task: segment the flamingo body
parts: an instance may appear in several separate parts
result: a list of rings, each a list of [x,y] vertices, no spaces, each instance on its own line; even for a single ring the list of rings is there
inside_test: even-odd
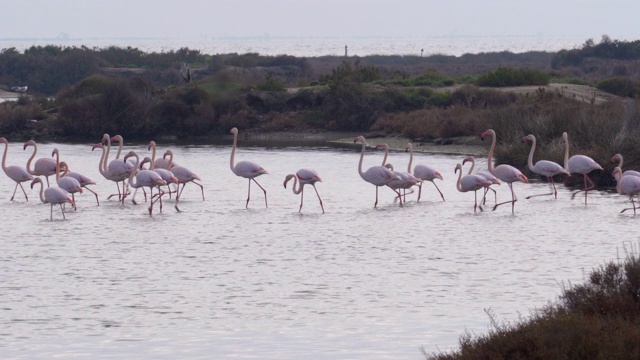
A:
[[[594,170],[602,170],[602,167],[590,157],[583,155],[576,155],[569,157],[569,146],[568,135],[565,131],[562,136],[565,144],[565,158],[564,162],[565,168],[568,172],[573,173],[582,174],[584,181],[584,189],[576,191],[572,194],[572,199],[579,193],[584,191],[585,195],[585,205],[587,205],[587,197],[588,191],[595,188],[595,185],[587,174]]]
[[[234,127],[230,131],[234,137],[230,161],[230,168],[235,175],[248,179],[249,184],[248,187],[248,193],[245,208],[248,208],[250,197],[251,181],[255,182],[260,187],[264,194],[265,200],[265,207],[268,207],[267,200],[267,195],[266,190],[254,179],[257,177],[264,174],[269,174],[266,170],[260,166],[250,161],[242,161],[235,163],[234,161],[236,148],[237,146],[238,129]]]
[[[628,196],[632,203],[632,208],[627,208],[622,210],[621,213],[632,209],[635,216],[637,208],[635,205],[634,196],[640,193],[640,177],[632,175],[624,175],[619,167],[615,167],[613,171],[612,176],[616,179],[617,183],[616,189],[619,194]]]
[[[443,175],[434,168],[428,165],[419,164],[414,167],[413,171],[413,175],[421,181],[417,185],[419,189],[419,192],[417,201],[419,201],[421,197],[421,193],[423,181],[429,181],[434,185],[441,196],[442,200],[445,201],[444,196],[438,187],[434,180],[437,179],[443,180]],[[408,172],[411,172],[411,168],[413,157],[413,150],[412,145],[409,141],[406,146],[405,151],[410,152],[410,158],[409,163],[407,169]]]
[[[283,184],[286,189],[288,181],[292,178],[294,179],[294,184],[292,190],[294,194],[301,194],[301,200],[299,210],[300,213],[303,205],[304,187],[305,185],[309,185],[313,186],[319,200],[320,205],[324,214],[323,202],[315,186],[315,182],[322,182],[321,178],[314,170],[308,169],[300,169],[294,174],[290,174],[286,176]],[[296,188],[296,186],[299,182],[299,188]]]
[[[19,185],[22,190],[26,200],[28,201],[28,197],[21,183],[28,181],[32,181],[34,178],[26,169],[15,165],[10,166],[6,166],[6,159],[8,151],[8,142],[6,138],[0,136],[0,143],[5,143],[5,148],[2,160],[2,168],[6,175],[12,180],[17,183],[10,201],[13,201],[18,187]]]
[[[74,207],[74,201],[69,197],[67,192],[62,189],[58,187],[49,187],[45,190],[43,190],[43,186],[41,178],[35,178],[30,185],[32,189],[36,183],[40,183],[41,186],[39,195],[42,202],[47,203],[51,205],[50,215],[50,219],[53,220],[53,205],[60,205],[62,216],[66,219],[62,205],[66,203],[70,203]]]

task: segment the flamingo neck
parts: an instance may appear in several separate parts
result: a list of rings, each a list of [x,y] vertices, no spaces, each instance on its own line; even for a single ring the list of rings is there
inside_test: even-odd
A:
[[[301,193],[302,187],[303,186],[299,186],[298,178],[297,175],[293,175],[292,177],[294,181],[294,183],[292,189],[293,193],[296,194],[296,195]]]
[[[364,174],[362,170],[362,167],[365,150],[365,141],[366,140],[362,139],[362,143],[361,156],[359,161],[358,170],[359,173],[362,178],[364,179]]]
[[[230,158],[230,167],[233,173],[237,175],[236,172],[234,159],[235,157],[236,148],[237,144],[237,132],[234,132],[234,136],[232,150]]]
[[[118,139],[117,137],[118,142],[119,142],[117,154],[115,159],[119,159],[120,156],[122,151],[123,145],[123,140],[120,136]]]
[[[488,168],[489,172],[494,173],[494,169],[493,160],[492,161],[494,151],[496,144],[496,138],[495,133],[491,132],[490,134],[492,137],[492,142],[489,153],[488,154]]]
[[[54,153],[56,158],[56,179],[57,181],[61,178],[60,173],[60,168],[59,153],[57,149],[54,149]]]
[[[37,182],[40,184],[39,196],[42,203],[47,203],[47,202],[44,196],[44,186],[42,182],[41,181]]]
[[[138,182],[137,181],[136,177],[137,171],[136,171],[139,167],[139,156],[135,153],[134,153],[130,155],[132,156],[130,157],[135,157],[136,161],[135,160],[134,171],[131,171],[128,184],[133,187],[135,188],[139,188],[140,187]],[[125,161],[126,163],[126,158]]]
[[[457,190],[462,192],[461,180],[462,176],[462,171],[461,167],[456,167],[456,171],[458,174],[458,179],[456,185]],[[459,170],[461,171],[458,171]]]
[[[407,172],[411,174],[412,173],[411,168],[413,157],[413,152],[411,142],[410,144],[409,142],[408,147],[410,154],[410,159],[408,165]]]
[[[383,160],[381,165],[384,166],[386,163],[388,157],[389,149],[387,144],[382,144],[382,146],[385,150],[385,152]]]
[[[533,157],[536,146],[536,140],[537,139],[533,138],[531,139],[532,143],[530,151],[528,158],[528,166],[531,171],[533,171],[533,166],[534,168],[533,161]]]
[[[6,140],[2,142],[5,144],[5,148],[2,160],[2,168],[6,173],[6,160],[8,149],[8,143]]]
[[[167,165],[167,169],[171,169],[172,165],[173,158],[173,154],[171,150],[167,150],[166,153],[167,154],[169,155],[169,159]]]
[[[567,135],[566,136],[566,132],[563,136],[565,144],[565,148],[564,165],[565,170],[569,171],[568,170],[569,166],[568,167],[569,159],[569,143]]]
[[[471,168],[470,168],[468,173],[470,176],[473,172],[473,170],[475,166],[475,160],[472,156],[468,161],[469,162],[471,162]]]
[[[105,150],[104,146],[101,146],[102,153],[101,156],[98,166],[99,166],[99,170],[100,174],[106,177],[106,171],[104,167],[103,168],[103,164],[105,157]]]
[[[32,175],[33,175],[34,171],[35,170],[31,169],[31,164],[36,155],[37,151],[37,144],[36,146],[34,142],[33,147],[34,145],[34,150],[32,154],[28,160],[26,167],[27,172]]]
[[[103,170],[100,172],[106,173],[108,166],[108,158],[110,153],[111,145],[110,135],[106,135],[103,137],[103,141],[105,138],[107,142],[107,148],[105,153],[104,150],[104,146],[103,149],[103,154],[105,154],[103,158]]]
[[[618,167],[621,169],[622,169],[623,163],[623,159],[622,155],[618,154],[617,155],[616,153],[615,158],[619,160],[619,162],[617,166]]]
[[[150,164],[150,170],[155,170],[155,164],[156,150],[156,146],[155,142],[151,142],[150,145],[152,149],[152,154]]]

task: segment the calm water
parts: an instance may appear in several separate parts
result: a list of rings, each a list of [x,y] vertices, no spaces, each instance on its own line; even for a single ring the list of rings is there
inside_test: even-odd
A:
[[[0,350],[4,359],[101,358],[300,359],[421,359],[420,347],[430,352],[455,348],[460,335],[467,331],[485,333],[490,322],[485,309],[494,313],[498,321],[513,321],[556,299],[564,283],[581,283],[585,273],[624,252],[624,248],[636,244],[640,218],[618,212],[627,205],[624,197],[608,192],[593,192],[586,207],[560,185],[559,199],[524,200],[525,195],[546,191],[546,184],[516,184],[517,203],[515,217],[507,207],[474,215],[472,194],[455,191],[454,167],[461,156],[416,154],[414,162],[434,165],[446,178],[439,185],[448,201],[442,202],[430,183],[425,185],[421,203],[411,194],[404,209],[394,204],[391,190],[381,188],[379,207],[374,209],[375,188],[361,180],[357,172],[359,148],[247,147],[241,139],[236,159],[256,161],[271,173],[257,178],[268,191],[269,209],[265,208],[261,192],[254,186],[249,210],[244,207],[248,182],[232,174],[229,168],[230,145],[183,147],[172,146],[176,161],[199,174],[205,187],[205,202],[197,186],[187,185],[179,213],[173,209],[174,200],[166,200],[163,211],[150,217],[145,206],[106,200],[116,186],[102,178],[97,167],[100,154],[88,145],[40,144],[39,156],[47,156],[55,146],[73,169],[96,180],[101,206],[88,191],[77,199],[78,211],[68,213],[66,222],[55,207],[53,222],[49,218],[49,205],[39,203],[35,191],[27,190],[31,200],[8,201],[14,186],[7,177],[0,178],[0,216],[3,220],[3,249],[0,253]],[[314,168],[324,180],[316,186],[324,201],[326,214],[322,215],[314,192],[308,187],[302,214],[298,213],[299,198],[281,185],[285,175],[303,167]],[[22,150],[22,143],[11,143],[7,164],[25,164],[29,153]],[[390,161],[399,168],[407,167],[408,157],[404,152],[390,154]],[[365,167],[379,164],[382,153],[367,151]],[[510,196],[507,186],[498,187],[499,200]],[[124,147],[148,155],[146,145]]]
[[[22,51],[32,46],[43,46],[51,44],[62,46],[83,46],[103,48],[111,46],[126,47],[130,46],[148,52],[176,51],[181,48],[197,49],[206,54],[249,53],[256,53],[273,56],[285,54],[289,55],[311,57],[331,55],[344,55],[345,46],[348,46],[348,55],[353,56],[382,55],[421,55],[442,54],[458,56],[468,53],[507,51],[518,53],[529,51],[555,51],[579,47],[588,39],[580,37],[453,37],[351,38],[208,38],[186,39],[103,39],[99,38],[62,40],[56,39],[32,39],[22,40],[0,39],[0,49],[13,48]]]

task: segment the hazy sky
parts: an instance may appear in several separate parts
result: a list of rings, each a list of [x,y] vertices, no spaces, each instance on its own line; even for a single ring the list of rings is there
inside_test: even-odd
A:
[[[593,38],[597,42],[604,33],[613,39],[640,40],[640,27],[637,23],[640,12],[640,0],[527,0],[336,0],[62,0],[0,0],[0,38],[54,38],[65,32],[72,38],[154,37],[189,38],[231,36],[337,36],[342,37],[365,36],[414,36],[419,37],[455,35],[493,36],[497,35],[567,37]]]

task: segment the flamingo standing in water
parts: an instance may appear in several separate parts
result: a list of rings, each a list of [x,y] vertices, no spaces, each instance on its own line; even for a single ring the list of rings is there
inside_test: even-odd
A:
[[[200,181],[201,179],[193,172],[187,168],[183,166],[173,165],[172,162],[173,158],[173,154],[171,150],[166,150],[166,151],[163,157],[170,156],[168,163],[167,163],[171,173],[175,176],[177,182],[176,195],[176,200],[175,209],[180,212],[178,205],[181,194],[188,181],[193,183],[201,188],[202,196],[202,200],[205,201],[204,194],[203,185],[197,182],[196,180]],[[182,184],[182,189],[180,189],[180,184]],[[265,196],[265,202],[266,200],[266,194]]]
[[[63,204],[68,203],[75,207],[74,201],[69,197],[67,192],[62,189],[58,187],[49,187],[45,190],[41,178],[34,178],[31,184],[32,190],[36,183],[40,183],[41,186],[39,194],[40,198],[43,203],[47,203],[51,205],[50,218],[52,221],[53,205],[60,205],[62,216],[63,214],[63,219],[67,219],[64,214]]]
[[[99,206],[98,194],[87,186],[89,185],[93,185],[97,184],[94,181],[80,173],[70,171],[70,170],[66,162],[62,161],[60,163],[61,170],[64,169],[64,171],[61,175],[62,178],[68,176],[77,180],[82,188],[83,188],[94,194],[96,199],[97,205]]]
[[[111,148],[111,138],[108,134],[104,134],[102,140],[101,144],[93,145],[92,151],[99,147],[103,150],[102,156],[99,165],[99,172],[108,180],[115,182],[117,187],[118,193],[109,195],[107,199],[109,199],[114,196],[118,196],[118,200],[124,202],[125,181],[130,175],[131,171],[125,163],[121,160],[113,160],[109,162],[109,155]],[[119,183],[122,182],[122,193]]]
[[[13,194],[10,201],[14,201],[15,195],[19,185],[23,192],[25,196],[26,201],[28,201],[28,197],[21,183],[27,181],[31,181],[35,178],[30,174],[28,173],[26,169],[14,165],[10,166],[6,166],[6,160],[8,149],[8,142],[6,138],[0,136],[0,143],[5,144],[5,148],[2,160],[2,168],[6,175],[12,180],[16,182],[16,186]]]
[[[473,174],[481,176],[487,180],[491,181],[491,185],[486,186],[484,191],[482,204],[486,204],[486,195],[490,189],[494,194],[494,203],[497,204],[497,194],[496,190],[492,189],[490,186],[494,184],[501,185],[501,181],[487,170],[479,170],[474,172],[475,162],[475,158],[472,156],[463,159],[462,165],[464,166],[467,162],[471,162],[471,167],[468,173],[469,175]]]
[[[304,186],[308,184],[313,186],[319,200],[320,205],[323,213],[325,213],[323,206],[323,202],[316,188],[315,183],[318,182],[322,182],[322,181],[318,174],[314,170],[308,169],[300,169],[294,174],[290,174],[286,175],[285,179],[283,184],[286,190],[287,183],[293,178],[294,182],[292,189],[294,194],[301,194],[301,200],[299,210],[300,213],[303,205]],[[298,184],[299,180],[299,188],[295,188]]]
[[[620,153],[616,153],[610,160],[612,163],[618,161],[619,161],[618,165],[616,166],[622,169],[623,163],[623,157]],[[622,173],[622,175],[640,176],[640,172],[639,171],[631,170],[627,170]]]
[[[385,154],[381,165],[389,169],[393,172],[400,177],[400,180],[394,180],[389,183],[388,186],[395,190],[403,189],[403,201],[407,202],[406,201],[406,190],[421,182],[421,180],[414,176],[409,172],[394,171],[392,164],[387,164],[386,162],[388,157],[389,149],[388,145],[385,142],[380,144],[376,145],[376,149],[381,148],[385,149]]]
[[[411,168],[413,157],[413,152],[412,145],[410,142],[406,144],[405,152],[410,152],[410,158],[408,166],[407,171],[420,180],[420,183],[417,184],[419,191],[417,202],[421,197],[421,192],[422,186],[424,181],[429,181],[434,185],[441,196],[442,200],[445,201],[443,194],[437,185],[434,181],[436,179],[444,180],[443,179],[442,175],[432,167],[427,165],[418,164],[413,168],[413,174]]]
[[[56,156],[56,180],[59,187],[72,195],[73,204],[74,210],[76,210],[75,193],[82,193],[83,191],[79,181],[72,177],[62,177],[60,173],[61,169],[61,163],[59,159],[59,150],[55,147],[52,152],[52,157]]]
[[[534,135],[530,134],[524,137],[523,136],[523,141],[532,141],[531,149],[528,158],[528,167],[533,172],[546,177],[549,184],[553,191],[549,193],[533,195],[526,197],[526,199],[539,196],[552,195],[557,199],[557,191],[553,180],[553,176],[563,173],[570,176],[570,173],[560,165],[552,161],[546,160],[540,160],[533,165],[533,155],[536,148],[536,139]]]
[[[135,188],[148,187],[151,189],[158,188],[158,194],[152,196],[151,197],[151,203],[148,209],[150,215],[152,216],[153,206],[156,201],[160,200],[160,211],[162,211],[162,205],[161,198],[164,193],[160,188],[160,186],[165,186],[166,182],[156,172],[149,170],[140,170],[131,172],[128,183],[128,186]],[[131,156],[135,158],[134,168],[138,169],[140,161],[138,154],[131,150],[124,158],[125,163]],[[123,198],[126,197],[126,191],[125,194]],[[154,200],[154,196],[157,198]]]
[[[230,168],[235,175],[248,179],[248,195],[245,206],[247,209],[250,199],[250,195],[251,181],[254,181],[263,191],[265,199],[265,207],[268,207],[267,200],[267,191],[254,179],[258,176],[269,173],[264,168],[250,161],[241,161],[236,164],[234,162],[235,153],[237,144],[238,129],[235,127],[230,130],[234,137],[232,150],[230,160]]]
[[[171,197],[171,191],[170,184],[178,184],[178,180],[171,171],[167,170],[166,163],[164,168],[159,168],[157,165],[157,161],[164,158],[156,158],[156,145],[155,141],[150,141],[147,149],[152,151],[151,157],[146,157],[140,164],[141,167],[145,162],[150,162],[150,168],[148,169],[156,172],[167,182],[167,186],[170,199]]]
[[[584,189],[576,191],[572,193],[572,199],[579,193],[584,191],[585,195],[585,205],[587,205],[587,195],[588,191],[595,188],[595,183],[591,180],[587,174],[594,170],[604,170],[601,166],[590,157],[583,155],[575,155],[569,158],[569,145],[568,136],[566,132],[562,134],[565,145],[565,156],[564,167],[568,172],[582,174],[584,179]]]
[[[461,172],[458,174],[458,178],[456,186],[457,190],[461,192],[465,192],[474,191],[474,197],[475,201],[474,206],[474,214],[478,207],[483,212],[482,206],[477,204],[477,190],[490,186],[493,183],[480,175],[472,174],[462,175],[462,164],[457,164],[455,168],[454,173]]]
[[[30,146],[34,147],[33,153],[28,160],[26,168],[29,174],[36,176],[44,176],[47,182],[47,186],[50,186],[49,183],[48,177],[54,175],[56,170],[56,165],[54,160],[50,158],[39,158],[35,163],[33,169],[31,169],[31,164],[37,153],[38,148],[36,143],[34,140],[30,140],[23,144],[23,150],[25,150]]]
[[[634,196],[640,193],[640,177],[632,175],[624,175],[620,167],[615,167],[611,175],[616,179],[617,183],[616,189],[619,194],[628,196],[632,203],[633,208],[626,208],[621,211],[621,214],[627,210],[633,210],[635,216],[637,207],[635,205]]]
[[[365,150],[365,139],[362,135],[355,138],[354,143],[360,142],[362,145],[361,155],[358,167],[358,171],[362,179],[376,186],[376,199],[374,204],[374,208],[377,207],[378,199],[378,188],[381,186],[387,186],[391,182],[395,180],[400,180],[400,177],[384,166],[375,166],[371,167],[365,172],[362,171],[362,167]],[[400,206],[403,206],[401,195],[396,189],[392,189],[400,200]]]
[[[508,184],[512,195],[512,199],[513,200],[495,204],[493,210],[502,204],[511,203],[512,207],[512,214],[514,211],[515,203],[517,199],[513,190],[513,182],[520,181],[525,183],[529,183],[527,177],[514,167],[506,164],[502,164],[494,167],[493,162],[493,155],[496,143],[496,135],[494,129],[488,129],[480,136],[483,140],[488,136],[492,136],[492,144],[488,156],[488,171],[500,180]]]

